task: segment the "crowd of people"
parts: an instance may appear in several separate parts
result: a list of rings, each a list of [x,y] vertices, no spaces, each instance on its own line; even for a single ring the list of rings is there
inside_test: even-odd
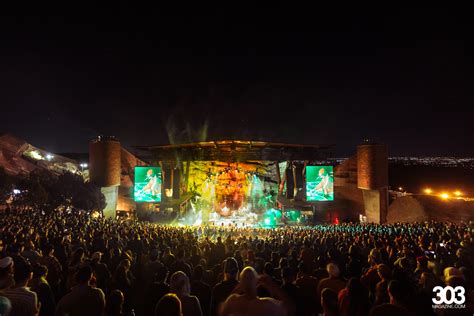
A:
[[[391,224],[387,225],[348,223],[270,229],[203,226],[166,226],[132,220],[106,219],[79,211],[48,212],[32,210],[9,209],[0,212],[0,315],[105,315],[109,316],[156,315],[212,316],[217,315],[323,315],[327,316],[398,315],[473,315],[473,277],[474,257],[472,228],[469,223],[460,224],[435,222]],[[456,308],[434,308],[435,286],[463,287],[465,302]]]

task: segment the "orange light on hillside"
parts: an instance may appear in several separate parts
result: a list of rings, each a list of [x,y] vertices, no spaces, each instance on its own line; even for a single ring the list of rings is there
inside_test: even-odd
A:
[[[439,196],[443,199],[448,199],[449,198],[449,194],[447,193],[443,193]]]

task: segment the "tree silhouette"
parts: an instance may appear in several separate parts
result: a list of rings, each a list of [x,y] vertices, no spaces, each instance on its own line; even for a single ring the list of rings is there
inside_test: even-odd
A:
[[[95,210],[102,210],[105,206],[105,198],[98,187],[88,182],[84,182],[84,179],[80,175],[68,172],[57,175],[45,170],[38,170],[33,172],[28,176],[19,179],[18,186],[23,192],[15,201],[20,204],[41,207],[50,210],[54,210],[60,207],[72,207],[88,211]]]
[[[1,204],[5,203],[6,199],[10,196],[13,188],[13,177],[12,177],[6,173],[5,169],[2,167],[0,167],[0,202]]]

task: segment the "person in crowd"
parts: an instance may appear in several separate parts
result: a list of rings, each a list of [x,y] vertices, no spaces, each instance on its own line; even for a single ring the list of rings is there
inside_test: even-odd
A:
[[[368,262],[369,266],[361,276],[361,281],[369,290],[369,296],[372,301],[375,299],[375,289],[378,282],[380,282],[380,278],[378,274],[378,265],[382,263],[381,254],[379,249],[373,248],[370,252],[368,258]]]
[[[390,299],[390,302],[375,306],[370,312],[370,316],[396,316],[400,315],[413,316],[413,314],[407,309],[406,302],[406,293],[403,293],[403,287],[401,283],[397,280],[391,280],[388,286],[388,291]]]
[[[177,253],[175,262],[170,266],[170,271],[171,275],[177,271],[181,271],[185,273],[188,277],[189,279],[192,275],[191,268],[189,264],[185,262],[185,251],[186,250],[182,249]]]
[[[410,270],[416,265],[415,260],[416,262],[413,252],[411,248],[408,244],[403,244],[402,249],[399,254],[397,259],[394,263],[394,266],[398,266],[405,269]]]
[[[4,296],[0,296],[0,315],[2,316],[6,316],[10,315],[10,314],[12,307],[10,300],[6,297]]]
[[[22,256],[26,259],[32,264],[36,264],[41,256],[39,252],[37,251],[36,251],[34,243],[30,240],[28,240],[25,247],[23,253],[22,251]]]
[[[443,272],[443,277],[444,281],[445,281],[451,277],[461,277],[462,279],[462,274],[460,270],[458,268],[452,267],[446,267]]]
[[[318,301],[318,284],[319,282],[317,278],[313,277],[309,268],[305,263],[301,262],[298,267],[299,271],[295,283],[300,289],[302,294],[302,301],[304,305],[304,310],[309,311],[314,311],[319,310],[320,304],[320,298]]]
[[[173,253],[171,251],[171,247],[166,247],[163,253],[162,258],[162,262],[166,267],[170,268],[171,266],[175,261],[175,257]]]
[[[274,270],[274,275],[278,278],[282,276],[282,272],[285,268],[289,267],[288,259],[284,257],[283,257],[279,259],[278,265]]]
[[[109,271],[116,271],[116,270],[123,258],[122,251],[121,247],[117,245],[111,249],[110,250],[109,258],[110,258],[108,262]]]
[[[340,316],[363,316],[368,314],[370,305],[366,288],[362,284],[359,278],[351,278],[348,282],[345,288],[339,292],[338,297],[338,308]]]
[[[124,295],[125,299],[125,311],[128,312],[132,309],[131,305],[132,303],[134,276],[130,271],[131,263],[129,259],[122,259],[115,272],[112,281],[112,285],[113,289],[117,289],[121,291]]]
[[[454,265],[454,266],[458,268],[465,267],[469,266],[472,259],[472,255],[470,253],[465,247],[462,247],[456,250],[456,261]]]
[[[284,294],[282,295],[278,295],[283,292],[278,287],[268,276],[259,277],[254,268],[248,266],[244,268],[240,274],[240,282],[238,290],[236,292],[242,294],[233,294],[229,296],[223,305],[222,310],[220,315],[225,316],[231,315],[242,316],[246,315],[250,316],[265,315],[286,315],[288,303],[283,301]],[[261,298],[257,296],[257,285],[259,284],[266,288],[269,292],[281,297],[281,301],[270,297]]]
[[[79,269],[84,263],[84,254],[85,252],[83,248],[79,247],[74,251],[70,261],[69,260],[68,268],[67,273],[68,271],[67,280],[67,291],[69,291],[75,284],[75,275]]]
[[[450,275],[445,281],[446,286],[451,286],[449,287],[455,288],[459,287],[464,289],[464,293],[463,295],[465,299],[465,308],[461,310],[445,310],[443,316],[474,315],[474,292],[470,286],[466,283],[464,275]]]
[[[360,258],[360,249],[358,246],[354,245],[350,245],[348,252],[348,261],[346,264],[346,271],[345,276],[349,278],[354,277],[359,277],[361,273],[363,266],[363,265]]]
[[[217,315],[219,306],[228,298],[236,286],[238,285],[237,276],[239,272],[238,267],[237,261],[232,257],[230,257],[225,260],[224,265],[224,280],[215,285],[212,291],[211,297],[210,316],[213,316]]]
[[[219,263],[223,261],[225,258],[225,246],[222,241],[222,237],[218,235],[216,243],[213,246],[211,252],[210,261],[211,259],[211,264],[215,263]]]
[[[171,276],[170,281],[170,292],[176,294],[179,298],[181,302],[184,316],[203,316],[202,311],[198,297],[190,295],[190,282],[188,276],[182,271],[177,271]]]
[[[37,294],[38,299],[41,305],[40,314],[38,315],[43,316],[54,315],[55,307],[55,298],[50,286],[47,280],[48,271],[46,266],[35,264],[33,267],[33,277],[30,283],[30,289]]]
[[[294,284],[296,276],[293,270],[289,267],[285,267],[281,272],[281,277],[282,283],[281,287],[282,291],[284,291],[287,296],[289,300],[288,313],[289,316],[296,315],[310,315],[310,312],[303,309],[304,305],[302,301],[302,294],[300,288]]]
[[[209,311],[211,298],[211,289],[209,285],[203,281],[203,275],[204,271],[202,265],[198,265],[194,267],[193,276],[193,280],[191,284],[191,294],[197,297],[200,303],[202,310],[203,314],[207,316],[209,315]]]
[[[391,279],[392,275],[391,270],[389,266],[385,264],[379,264],[377,269],[379,277],[381,281],[377,283],[376,288],[375,305],[378,305],[389,302],[388,285]]]
[[[324,288],[322,292],[321,293],[321,304],[323,312],[323,316],[338,316],[338,301],[337,292],[330,288]]]
[[[102,290],[89,285],[93,275],[92,268],[87,265],[78,269],[75,275],[75,285],[70,293],[65,295],[58,303],[56,309],[56,316],[77,316],[81,315],[102,316],[105,311],[105,296]]]
[[[20,263],[20,264],[27,260],[27,259],[22,256],[21,254],[24,248],[23,243],[18,242],[18,239],[17,242],[11,244],[7,246],[6,251],[7,256],[11,257],[13,259],[14,265]]]
[[[429,272],[423,272],[420,277],[418,281],[417,287],[414,293],[411,301],[413,306],[412,310],[414,314],[419,315],[435,316],[432,306],[433,291],[434,287],[442,283],[437,279],[433,273]]]
[[[157,316],[183,316],[182,309],[182,305],[180,300],[176,294],[173,294],[169,293],[162,297],[157,304],[156,307],[154,315]]]
[[[147,288],[154,282],[155,278],[156,275],[158,271],[163,265],[159,260],[159,251],[155,248],[150,251],[150,254],[148,260],[145,265],[144,267],[143,276],[144,274],[145,287]]]
[[[345,288],[346,284],[346,282],[340,278],[340,273],[339,269],[337,265],[333,263],[328,263],[326,269],[329,276],[329,277],[323,279],[319,281],[318,286],[318,296],[321,300],[322,291],[327,288],[331,289],[332,291],[336,293],[336,298],[339,291],[340,291]]]
[[[124,312],[123,314],[124,297],[123,293],[119,290],[114,290],[109,293],[109,294],[106,301],[106,306],[105,308],[106,312],[106,316],[125,316]]]
[[[38,259],[38,263],[42,265],[46,266],[48,271],[46,279],[54,294],[56,299],[60,296],[60,287],[62,279],[63,279],[62,274],[63,270],[62,266],[59,261],[54,254],[54,246],[51,244],[45,244],[42,249],[42,256]]]
[[[38,315],[40,310],[41,305],[37,298],[37,294],[29,289],[29,284],[32,278],[32,268],[30,264],[26,261],[16,263],[14,270],[14,278],[15,284],[7,289],[2,290],[1,295],[6,297],[10,300],[12,308],[9,314],[13,316],[18,315],[27,316],[34,315]]]
[[[425,256],[420,256],[416,258],[417,265],[415,270],[414,273],[416,280],[419,280],[421,276],[422,273],[430,273],[431,271],[428,267],[428,258]]]
[[[101,262],[102,254],[102,253],[97,251],[92,254],[91,259],[90,265],[93,270],[93,273],[96,280],[96,286],[102,290],[105,294],[107,292],[108,280],[110,279],[111,275],[109,270],[106,264]]]
[[[169,284],[165,283],[168,278],[168,270],[165,266],[161,266],[158,270],[155,276],[155,280],[149,287],[146,292],[145,308],[145,312],[147,315],[151,315],[155,309],[156,305],[161,298],[168,293],[169,293],[170,289]]]
[[[0,260],[0,291],[9,288],[15,284],[14,277],[14,262],[12,258],[8,256],[1,259]]]

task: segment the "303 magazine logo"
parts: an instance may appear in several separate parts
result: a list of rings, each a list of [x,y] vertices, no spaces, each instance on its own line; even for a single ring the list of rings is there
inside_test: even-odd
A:
[[[465,289],[461,286],[457,286],[454,288],[450,286],[443,287],[439,286],[433,287],[433,292],[436,293],[436,297],[432,299],[433,304],[432,307],[435,308],[447,309],[449,308],[458,309],[465,308],[465,300],[466,302],[465,293]]]

